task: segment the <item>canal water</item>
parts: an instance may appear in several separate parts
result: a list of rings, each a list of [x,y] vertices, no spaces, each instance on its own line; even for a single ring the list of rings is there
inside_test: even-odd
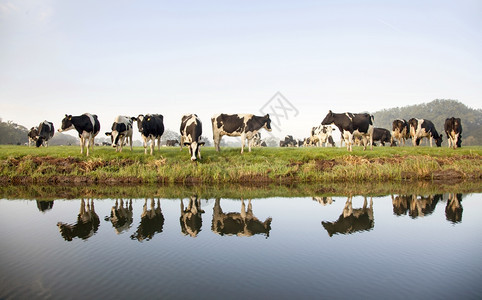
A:
[[[67,199],[58,196],[48,200],[8,198],[0,199],[0,299],[207,299],[219,298],[236,299],[350,298],[431,299],[482,299],[482,196],[481,192],[465,193],[401,194],[394,192],[380,195],[333,195],[290,197],[243,198],[242,193],[237,197],[205,197],[193,194],[177,198],[150,197],[144,198],[90,197]]]

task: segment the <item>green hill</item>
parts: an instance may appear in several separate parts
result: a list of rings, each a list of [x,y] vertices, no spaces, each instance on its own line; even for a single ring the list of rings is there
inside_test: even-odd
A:
[[[438,132],[444,134],[444,143],[446,146],[446,137],[443,131],[445,119],[451,117],[458,117],[462,119],[463,133],[463,146],[478,145],[482,145],[482,109],[473,109],[458,101],[454,100],[440,100],[438,99],[431,102],[422,104],[381,110],[373,113],[376,127],[386,128],[391,130],[393,120],[400,118],[407,120],[414,117],[428,119],[433,122]]]

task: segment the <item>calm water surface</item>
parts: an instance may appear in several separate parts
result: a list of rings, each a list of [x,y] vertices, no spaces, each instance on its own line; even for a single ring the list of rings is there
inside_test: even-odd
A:
[[[92,299],[197,298],[339,298],[482,299],[482,293],[482,196],[477,194],[402,195],[395,194],[377,197],[352,196],[250,199],[207,199],[193,196],[182,199],[87,199],[43,201],[0,199],[0,299],[50,298],[59,299]]]

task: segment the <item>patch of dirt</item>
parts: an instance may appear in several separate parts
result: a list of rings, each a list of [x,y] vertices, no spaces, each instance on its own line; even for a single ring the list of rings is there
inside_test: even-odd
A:
[[[316,160],[315,163],[315,167],[317,171],[330,171],[335,165],[339,164],[337,161],[333,160]]]

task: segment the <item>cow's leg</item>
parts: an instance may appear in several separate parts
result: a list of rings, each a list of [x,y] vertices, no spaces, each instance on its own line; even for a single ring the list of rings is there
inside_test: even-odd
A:
[[[84,148],[84,137],[82,136],[80,136],[80,140],[81,154],[83,154]]]
[[[243,154],[244,148],[245,146],[246,136],[243,132],[243,134],[241,134],[241,154]]]
[[[146,136],[142,135],[143,141],[143,146],[145,150],[145,156],[147,153],[147,148],[148,138]]]
[[[157,140],[158,149],[160,152],[161,141],[161,137],[158,137]]]
[[[180,143],[180,151],[182,151],[183,146],[184,142],[184,138],[185,137],[181,136]]]
[[[248,139],[248,147],[250,153],[251,151],[252,145],[254,141],[254,138],[250,138],[252,139]]]
[[[130,149],[132,152],[133,148],[132,144],[133,144],[132,140],[132,136],[133,135],[129,136]]]
[[[220,150],[220,145],[221,135],[217,133],[215,133],[213,134],[213,138],[215,149],[218,153]]]
[[[430,136],[428,137],[429,141],[430,147],[432,147],[432,139],[433,141],[432,136]]]
[[[365,151],[366,150],[367,142],[368,142],[366,136],[362,136],[362,141],[364,148],[363,150]]]
[[[155,137],[151,137],[150,150],[150,155],[153,155],[154,150],[155,146],[155,139],[156,141]]]

